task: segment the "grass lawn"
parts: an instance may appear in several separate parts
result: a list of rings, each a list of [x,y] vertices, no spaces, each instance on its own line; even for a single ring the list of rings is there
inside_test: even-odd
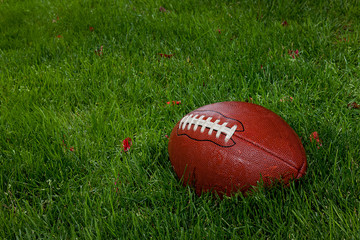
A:
[[[272,239],[360,239],[360,62],[360,5],[358,1],[192,1],[122,0],[118,1],[2,0],[0,4],[0,239]],[[246,198],[240,194],[220,200],[208,194],[198,197],[190,187],[183,187],[172,169],[167,150],[168,136],[176,123],[187,113],[206,104],[229,101],[251,101],[272,110],[288,122],[301,138],[308,157],[308,171],[303,179],[287,188],[260,189]],[[318,133],[319,141],[309,141],[314,132]],[[127,149],[123,141],[130,138]]]

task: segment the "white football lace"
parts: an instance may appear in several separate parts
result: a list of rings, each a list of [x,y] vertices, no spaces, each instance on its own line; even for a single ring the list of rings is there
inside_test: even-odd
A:
[[[206,116],[202,115],[198,118],[197,119],[198,115],[189,114],[182,118],[179,125],[179,129],[180,129],[184,130],[187,125],[187,130],[191,129],[192,125],[194,125],[193,130],[195,132],[199,125],[201,128],[200,132],[203,133],[205,130],[205,128],[209,128],[208,136],[212,134],[214,130],[217,131],[215,137],[218,138],[220,137],[221,133],[223,133],[226,135],[225,140],[226,143],[233,135],[237,128],[237,124],[230,128],[225,126],[229,123],[227,122],[222,123],[224,124],[219,124],[220,120],[219,119],[213,122],[211,122],[212,117],[208,117],[205,121],[204,117]]]

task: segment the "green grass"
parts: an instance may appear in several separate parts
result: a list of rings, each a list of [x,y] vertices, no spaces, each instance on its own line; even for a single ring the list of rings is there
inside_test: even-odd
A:
[[[0,239],[112,239],[116,238],[145,239],[360,239],[360,109],[348,108],[349,103],[360,102],[360,19],[360,6],[358,1],[167,1],[14,1],[2,0],[0,7]],[[167,138],[176,122],[188,112],[206,104],[228,100],[245,101],[251,97],[254,102],[270,109],[285,119],[301,137],[308,157],[308,174],[300,181],[284,189],[280,187],[269,190],[260,190],[245,198],[239,195],[221,200],[205,194],[198,198],[190,187],[182,187],[172,170],[167,151]],[[323,141],[320,148],[308,138],[315,130]],[[128,152],[122,151],[122,140],[131,137],[134,143]],[[167,101],[181,101],[181,105],[167,106]],[[288,53],[297,49],[300,54],[293,59]],[[160,54],[175,54],[170,58],[162,58]],[[293,101],[279,101],[291,97]],[[162,5],[167,11],[158,11]]]

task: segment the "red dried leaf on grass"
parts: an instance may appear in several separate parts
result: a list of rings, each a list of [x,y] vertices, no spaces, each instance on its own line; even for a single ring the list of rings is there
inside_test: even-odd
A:
[[[160,6],[159,11],[162,12],[166,12],[167,11],[164,7]]]
[[[66,144],[64,139],[65,139],[65,135],[63,140],[62,139],[63,144],[62,144],[64,147],[64,151],[67,150],[71,151],[72,152],[76,151],[75,150],[74,147],[70,147],[68,148]]]
[[[170,101],[166,102],[167,104],[167,105],[171,106],[176,105],[180,105],[181,103],[181,101]]]
[[[122,143],[122,148],[124,152],[128,152],[126,151],[130,150],[131,144],[132,146],[132,142],[131,138],[127,137],[129,138],[124,139]]]
[[[89,27],[89,31],[93,32],[94,31],[94,27],[90,26]]]
[[[351,102],[353,103],[350,103],[346,106],[350,109],[360,109],[360,105],[355,102]]]
[[[103,54],[103,46],[99,47],[101,48],[95,50],[95,54],[99,56],[102,56]]]
[[[286,97],[288,96],[285,97],[280,99],[280,102],[284,102],[288,101],[292,102],[294,99],[294,98],[290,96]]]
[[[299,51],[297,48],[294,52],[294,50],[288,50],[288,54],[294,59],[297,57],[299,57]]]
[[[339,37],[337,38],[339,42],[349,42],[349,39],[345,38],[346,37],[340,38]]]
[[[265,75],[265,70],[262,64],[261,64],[260,68],[263,72]]]
[[[288,22],[286,21],[284,21],[280,24],[284,27],[287,27],[288,26]]]
[[[313,131],[315,132],[311,133],[310,138],[310,142],[314,142],[312,141],[316,142],[318,150],[321,145],[322,147],[322,141],[319,137],[319,135],[317,131]]]
[[[173,54],[167,54],[159,53],[160,56],[165,58],[169,58],[169,59],[175,55]]]

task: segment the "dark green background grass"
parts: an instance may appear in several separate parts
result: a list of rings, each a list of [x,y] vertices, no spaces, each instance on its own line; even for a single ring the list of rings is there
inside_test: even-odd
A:
[[[360,235],[359,213],[360,209],[360,139],[360,109],[348,108],[349,103],[360,102],[359,58],[360,6],[358,1],[94,1],[12,1],[2,0],[0,7],[0,238],[73,239],[77,238],[180,239],[358,239]],[[239,195],[221,200],[205,194],[197,198],[192,189],[181,185],[172,170],[167,151],[167,138],[176,122],[188,112],[206,104],[228,100],[244,101],[251,98],[254,102],[270,109],[286,120],[302,139],[308,158],[308,172],[303,179],[287,188],[261,189],[246,198]],[[129,136],[133,143],[129,152],[122,151],[122,141]],[[318,131],[323,146],[310,141],[309,135]],[[168,101],[181,101],[180,105],[169,106]],[[289,53],[296,50],[300,53],[292,58]],[[174,54],[170,59],[159,54]]]

